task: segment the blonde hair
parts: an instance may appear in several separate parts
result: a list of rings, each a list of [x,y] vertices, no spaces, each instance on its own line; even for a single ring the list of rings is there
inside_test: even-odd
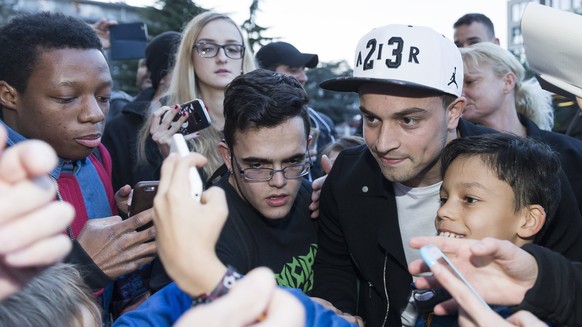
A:
[[[540,87],[539,83],[533,78],[525,80],[525,69],[513,54],[497,45],[489,42],[481,42],[468,47],[460,48],[464,64],[465,72],[477,68],[483,64],[489,64],[497,76],[501,77],[510,72],[516,76],[515,83],[515,103],[516,111],[522,114],[535,123],[542,130],[551,130],[554,123],[554,116],[551,98],[551,95]]]
[[[84,324],[83,313],[84,309],[89,312],[94,322],[93,326],[101,326],[102,322],[100,306],[88,287],[84,282],[78,270],[72,264],[59,263],[46,269],[19,292],[0,302],[0,326],[41,326],[70,327],[81,326],[90,327]]]
[[[176,53],[175,64],[172,71],[170,84],[165,99],[165,104],[171,104],[184,103],[196,98],[200,98],[200,92],[196,78],[192,56],[194,49],[194,45],[198,38],[202,30],[209,22],[220,19],[227,21],[233,24],[239,32],[245,48],[244,55],[242,61],[242,73],[246,73],[255,69],[255,63],[253,54],[239,26],[227,15],[213,12],[205,12],[196,16],[183,28],[181,41]],[[203,154],[208,160],[208,164],[203,168],[207,178],[211,176],[214,171],[223,164],[222,159],[218,150],[218,144],[222,138],[222,131],[218,130],[213,124],[211,126],[201,131],[200,136],[189,141],[191,147],[197,152]],[[138,161],[146,161],[145,141],[148,137],[152,119],[150,118],[141,129],[140,145],[138,148]]]

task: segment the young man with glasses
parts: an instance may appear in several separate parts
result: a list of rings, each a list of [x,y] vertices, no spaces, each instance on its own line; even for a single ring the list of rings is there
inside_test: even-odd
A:
[[[225,120],[224,139],[218,146],[228,172],[214,184],[224,190],[228,205],[229,215],[216,245],[216,252],[221,262],[244,274],[259,266],[266,266],[275,272],[275,277],[279,285],[299,289],[306,293],[311,290],[313,283],[312,267],[317,249],[317,222],[310,219],[309,204],[311,200],[311,188],[304,176],[309,172],[311,165],[308,152],[310,125],[307,109],[308,98],[302,86],[296,79],[270,71],[259,69],[237,77],[230,83],[225,92],[224,111]],[[192,305],[192,298],[177,287],[177,283],[172,283],[156,293],[139,308],[120,317],[116,323],[125,326],[158,326],[171,324]]]

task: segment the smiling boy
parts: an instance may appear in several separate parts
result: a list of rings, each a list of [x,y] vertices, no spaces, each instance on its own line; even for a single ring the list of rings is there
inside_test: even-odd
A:
[[[479,239],[490,237],[509,241],[520,247],[526,244],[539,240],[545,230],[546,220],[553,216],[560,200],[561,188],[559,175],[560,163],[558,156],[549,146],[529,138],[523,138],[509,133],[495,133],[454,139],[443,150],[441,164],[443,179],[439,194],[441,206],[438,210],[435,225],[438,235],[443,237]],[[427,305],[417,299],[428,298],[424,295],[416,297],[418,306],[425,314],[419,316],[415,326],[425,326],[428,320],[431,326],[447,326],[456,325],[457,316],[434,316],[426,309],[421,309]],[[493,307],[497,312],[504,316],[512,314],[504,307]],[[433,293],[438,297],[443,294],[437,291]],[[428,291],[422,290],[414,292],[425,293]]]
[[[557,154],[544,144],[510,134],[496,133],[475,137],[459,138],[448,144],[444,149],[442,159],[443,183],[440,190],[441,206],[438,211],[435,226],[440,236],[480,239],[490,237],[507,240],[519,246],[529,243],[540,237],[539,232],[543,230],[547,217],[552,217],[557,208],[560,197],[559,160]]]

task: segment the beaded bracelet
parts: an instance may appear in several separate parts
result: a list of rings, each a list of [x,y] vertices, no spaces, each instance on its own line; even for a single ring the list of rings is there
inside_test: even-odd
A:
[[[192,307],[196,306],[200,304],[204,304],[209,303],[218,298],[224,295],[234,286],[235,282],[244,276],[236,271],[234,267],[228,265],[226,272],[216,287],[212,291],[193,298]]]

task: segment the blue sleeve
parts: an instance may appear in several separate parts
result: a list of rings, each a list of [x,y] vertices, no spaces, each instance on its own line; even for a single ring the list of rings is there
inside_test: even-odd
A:
[[[315,302],[309,297],[303,293],[298,289],[288,288],[284,288],[297,298],[301,302],[305,309],[306,313],[306,319],[305,326],[308,327],[315,326],[338,327],[357,327],[357,325],[349,322],[332,311],[326,308],[320,304]]]
[[[172,283],[158,291],[137,308],[120,316],[114,323],[112,327],[129,326],[137,326],[141,327],[150,326],[155,327],[172,326],[184,312],[191,308],[192,302],[192,298],[186,293],[179,289],[176,283]]]

